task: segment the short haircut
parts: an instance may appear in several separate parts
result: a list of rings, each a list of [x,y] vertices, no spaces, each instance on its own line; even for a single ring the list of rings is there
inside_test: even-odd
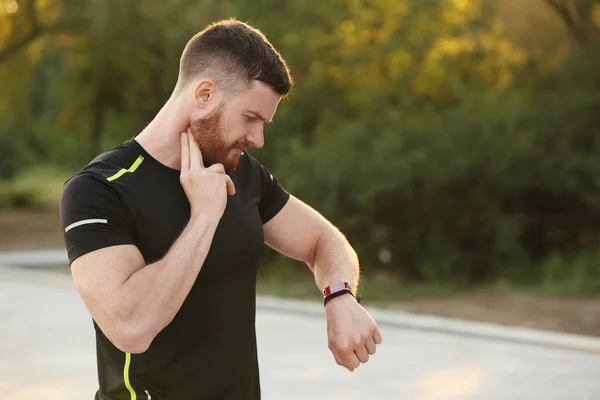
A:
[[[234,19],[228,19],[211,24],[191,38],[187,44],[181,56],[177,88],[181,89],[200,74],[205,74],[215,80],[225,93],[229,95],[248,89],[253,80],[261,81],[270,86],[275,92],[284,97],[288,95],[293,85],[293,81],[288,67],[285,61],[263,33],[247,24]]]

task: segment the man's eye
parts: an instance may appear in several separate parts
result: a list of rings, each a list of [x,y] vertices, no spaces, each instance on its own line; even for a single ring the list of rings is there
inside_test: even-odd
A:
[[[244,115],[246,121],[249,122],[254,122],[256,119],[256,117],[252,117],[247,115]]]

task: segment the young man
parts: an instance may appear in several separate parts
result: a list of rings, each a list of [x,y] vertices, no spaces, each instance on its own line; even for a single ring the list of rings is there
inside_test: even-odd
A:
[[[150,124],[139,135],[103,153],[65,183],[61,206],[61,217],[74,283],[92,317],[96,333],[99,386],[95,399],[143,399],[164,400],[203,399],[244,400],[261,398],[255,331],[256,274],[264,243],[292,258],[306,262],[314,273],[318,288],[326,293],[326,312],[329,346],[337,363],[352,371],[372,355],[382,339],[376,323],[355,298],[359,274],[358,257],[343,235],[317,212],[285,191],[267,169],[245,151],[263,146],[263,126],[273,118],[280,100],[289,93],[292,83],[286,63],[261,32],[233,19],[211,25],[190,40],[181,56],[179,78],[172,96]]]

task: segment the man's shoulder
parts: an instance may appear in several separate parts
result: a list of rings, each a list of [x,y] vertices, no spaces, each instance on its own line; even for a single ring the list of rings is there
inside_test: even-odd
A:
[[[131,165],[135,164],[136,160],[141,157],[134,143],[133,139],[121,143],[101,153],[92,159],[87,165],[76,172],[65,181],[65,185],[92,185],[95,183],[101,183],[110,182],[111,177],[123,169],[132,169]]]
[[[263,183],[266,168],[262,162],[255,156],[246,151],[240,156],[238,165],[232,176],[235,182],[244,182],[253,187],[261,187]]]
[[[241,155],[239,160],[240,164],[247,164],[252,165],[257,163],[260,164],[260,162],[252,155],[246,150]]]
[[[251,154],[244,150],[244,153],[240,156],[238,169],[246,170],[255,172],[259,172],[266,168],[264,164],[258,157]]]
[[[130,139],[121,143],[101,153],[95,157],[84,167],[77,171],[64,182],[63,187],[63,193],[76,193],[81,195],[87,192],[94,192],[98,190],[110,190],[110,181],[118,174],[131,169],[131,165],[136,163],[136,159],[141,156]]]

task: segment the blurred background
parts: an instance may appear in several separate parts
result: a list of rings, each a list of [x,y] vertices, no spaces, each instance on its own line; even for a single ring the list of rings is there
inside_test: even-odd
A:
[[[293,0],[143,0],[0,0],[0,250],[59,248],[63,245],[57,213],[63,182],[99,153],[138,134],[167,100],[176,81],[180,54],[189,38],[212,21],[233,16],[262,30],[287,60],[296,82],[292,95],[282,103],[273,124],[266,127],[266,146],[253,152],[289,191],[320,211],[345,233],[359,254],[363,273],[361,291],[366,302],[388,308],[600,336],[600,0]],[[320,295],[307,268],[266,250],[259,288],[261,293],[289,297],[318,299]]]

